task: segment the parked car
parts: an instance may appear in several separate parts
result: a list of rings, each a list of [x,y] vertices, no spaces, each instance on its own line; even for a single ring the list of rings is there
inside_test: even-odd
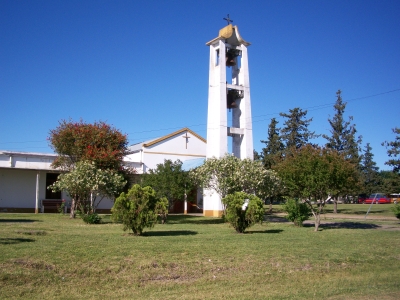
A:
[[[365,203],[365,201],[368,197],[368,195],[366,194],[359,194],[358,196],[357,203],[361,204]]]
[[[371,194],[363,203],[368,204],[374,203],[381,204],[389,204],[391,203],[391,199],[385,196],[384,194],[380,193],[373,193],[375,194]]]
[[[396,204],[400,202],[400,193],[395,194],[397,193],[393,194],[390,194],[390,198],[391,202],[392,203]]]

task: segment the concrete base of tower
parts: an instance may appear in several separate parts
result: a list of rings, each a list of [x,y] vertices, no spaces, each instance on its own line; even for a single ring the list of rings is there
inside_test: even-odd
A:
[[[223,213],[223,211],[221,210],[203,210],[203,216],[208,217],[222,217]]]

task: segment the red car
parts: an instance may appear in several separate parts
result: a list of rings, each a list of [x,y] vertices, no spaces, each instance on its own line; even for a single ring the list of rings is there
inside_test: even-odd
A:
[[[358,196],[357,203],[361,204],[365,203],[365,201],[368,197],[368,195],[366,194],[361,194]]]
[[[371,194],[363,203],[367,204],[371,204],[372,202],[378,204],[390,204],[391,202],[390,198],[387,198],[384,194],[380,193],[374,193],[376,194]]]

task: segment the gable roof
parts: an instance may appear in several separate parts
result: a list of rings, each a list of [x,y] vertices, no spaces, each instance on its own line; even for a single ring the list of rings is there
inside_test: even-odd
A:
[[[186,127],[179,130],[165,136],[153,139],[135,144],[129,146],[129,150],[133,152],[138,151],[144,147],[149,147],[161,142],[162,142],[170,138],[185,132],[191,133],[191,134],[199,139],[205,143],[207,143],[206,139],[205,139],[190,129]]]
[[[188,128],[184,128],[177,131],[163,137],[147,142],[143,144],[144,147],[148,147],[153,146],[153,145],[163,141],[174,136],[182,133],[187,131],[201,140],[205,143],[206,143],[206,140],[202,137],[197,134]]]

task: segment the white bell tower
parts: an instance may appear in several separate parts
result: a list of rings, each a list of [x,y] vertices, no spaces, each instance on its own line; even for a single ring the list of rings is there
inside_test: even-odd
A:
[[[209,79],[208,108],[207,133],[207,158],[217,157],[218,158],[223,157],[226,153],[231,153],[237,157],[242,159],[247,158],[253,159],[253,148],[252,123],[248,61],[247,48],[250,44],[243,39],[239,34],[238,27],[229,24],[230,20],[228,15],[228,25],[220,30],[218,37],[206,43],[210,48]],[[210,191],[205,191],[204,198],[203,214],[206,216],[219,216],[223,213],[223,208],[220,197],[216,192],[210,194]],[[228,152],[228,136],[232,138],[232,149]],[[232,114],[232,124],[228,124],[228,113]]]

